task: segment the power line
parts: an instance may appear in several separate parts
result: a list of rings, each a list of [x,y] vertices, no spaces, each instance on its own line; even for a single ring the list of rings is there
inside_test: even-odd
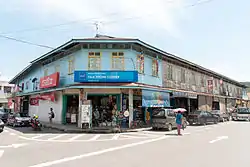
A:
[[[24,29],[14,31],[2,32],[0,34],[3,35],[17,33],[25,32],[36,31],[49,29],[63,26],[77,23],[81,23],[89,21],[97,20],[101,18],[90,18],[88,19],[83,19],[71,21],[58,24],[50,25],[41,27],[37,27]],[[111,13],[106,16],[111,16],[116,15],[119,13],[117,12],[113,12],[115,13]]]
[[[5,36],[0,34],[0,37],[3,38],[10,40],[12,40],[18,42],[27,44],[36,46],[45,48],[50,49],[56,49],[54,48],[49,46],[38,44],[31,42],[19,39],[11,37]]]

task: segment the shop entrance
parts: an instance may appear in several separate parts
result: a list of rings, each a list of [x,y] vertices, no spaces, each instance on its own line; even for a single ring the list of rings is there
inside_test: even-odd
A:
[[[79,103],[79,95],[66,95],[66,100],[67,98],[66,102],[67,106],[66,115],[66,123],[69,124],[77,124],[78,119]]]
[[[91,100],[92,106],[92,125],[93,127],[106,126],[114,126],[117,122],[118,111],[120,111],[120,94],[88,94],[87,99],[87,100]]]
[[[213,101],[212,104],[212,110],[220,110],[220,106],[219,102],[215,101]]]
[[[198,110],[198,99],[190,99],[190,112],[195,112],[193,111]]]

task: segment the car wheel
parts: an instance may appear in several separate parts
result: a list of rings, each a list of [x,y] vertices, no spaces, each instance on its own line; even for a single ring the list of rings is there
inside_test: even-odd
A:
[[[153,126],[152,130],[158,130],[158,128],[154,127]]]
[[[172,129],[172,125],[170,124],[168,124],[167,129],[169,131],[173,130]]]
[[[214,121],[214,124],[217,124],[218,122],[218,120],[216,118]],[[223,117],[223,119],[224,119],[224,118]],[[223,120],[223,122],[224,122],[224,121]]]

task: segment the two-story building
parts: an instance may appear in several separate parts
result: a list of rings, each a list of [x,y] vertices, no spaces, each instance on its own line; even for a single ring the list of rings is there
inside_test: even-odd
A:
[[[134,118],[141,119],[148,122],[152,114],[152,110],[156,107],[182,107],[186,108],[190,111],[197,108],[205,110],[210,110],[214,108],[224,109],[235,105],[235,100],[241,96],[242,90],[245,86],[233,80],[180,58],[158,49],[137,39],[121,38],[117,38],[105,36],[96,36],[95,38],[73,39],[48,53],[31,62],[30,65],[13,78],[9,83],[16,84],[16,92],[13,97],[15,102],[15,109],[19,112],[29,112],[30,115],[37,114],[42,121],[48,121],[48,113],[52,107],[56,115],[54,121],[55,123],[70,124],[76,124],[80,127],[84,121],[91,119],[94,126],[112,126],[115,118],[121,117],[125,115],[128,116],[127,124],[130,126]],[[92,115],[86,112],[86,106],[91,106]]]

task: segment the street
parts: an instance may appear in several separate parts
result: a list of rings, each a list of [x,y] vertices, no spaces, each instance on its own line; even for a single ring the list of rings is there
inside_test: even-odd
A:
[[[0,165],[6,167],[53,167],[86,166],[91,167],[108,166],[113,167],[117,166],[124,167],[128,166],[135,167],[141,166],[145,167],[160,166],[189,167],[208,167],[212,166],[219,167],[225,166],[230,167],[249,167],[248,154],[249,149],[248,144],[250,140],[250,134],[246,132],[250,131],[250,122],[226,122],[214,125],[200,126],[190,126],[183,131],[183,136],[176,136],[176,131],[167,132],[161,131],[147,131],[118,134],[63,134],[59,132],[48,130],[34,133],[29,128],[13,129],[6,127],[5,131],[0,134]]]

